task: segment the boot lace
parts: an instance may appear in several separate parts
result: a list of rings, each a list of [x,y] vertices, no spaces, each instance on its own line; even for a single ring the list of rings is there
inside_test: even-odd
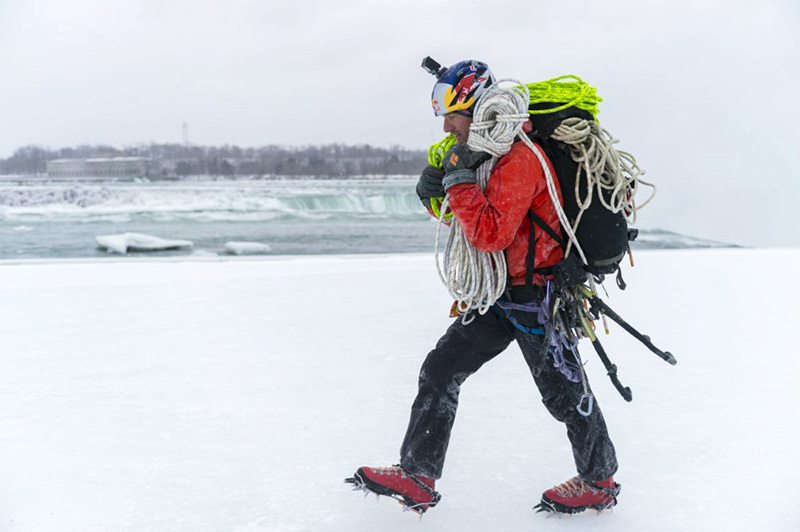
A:
[[[385,467],[378,467],[374,468],[375,472],[382,475],[388,475],[401,476],[401,478],[406,478],[406,474],[405,470],[398,466],[389,466]]]
[[[554,488],[560,496],[573,497],[577,497],[588,491],[592,491],[594,493],[598,493],[595,489],[584,481],[577,477],[574,477],[559,485]]]

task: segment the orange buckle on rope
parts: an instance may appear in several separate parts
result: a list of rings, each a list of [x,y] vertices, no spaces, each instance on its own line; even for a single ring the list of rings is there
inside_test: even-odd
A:
[[[458,300],[453,302],[450,310],[449,317],[454,318],[458,317],[465,313],[470,309],[466,308],[460,308]]]

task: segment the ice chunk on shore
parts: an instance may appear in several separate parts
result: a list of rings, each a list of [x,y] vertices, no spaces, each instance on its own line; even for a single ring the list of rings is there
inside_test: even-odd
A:
[[[270,253],[271,247],[266,244],[254,242],[248,242],[230,241],[225,244],[226,250],[230,253],[237,255]]]
[[[188,248],[192,248],[193,242],[188,240],[164,239],[155,236],[137,233],[121,233],[123,234],[103,235],[97,236],[95,240],[98,246],[108,251],[121,254],[125,254],[129,251],[158,251]]]
[[[191,254],[192,257],[217,257],[218,253],[211,251],[203,249],[194,250]]]

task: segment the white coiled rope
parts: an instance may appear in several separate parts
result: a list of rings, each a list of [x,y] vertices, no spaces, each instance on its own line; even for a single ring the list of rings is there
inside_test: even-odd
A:
[[[563,120],[550,137],[569,145],[572,160],[578,163],[574,193],[579,212],[574,223],[571,227],[570,238],[565,254],[569,256],[570,248],[573,244],[580,249],[574,236],[584,211],[589,207],[595,196],[606,209],[614,213],[623,212],[632,224],[636,223],[638,211],[648,204],[656,195],[656,186],[640,178],[646,173],[640,169],[633,155],[627,152],[615,149],[613,145],[620,141],[594,121],[574,117]],[[644,202],[637,205],[636,196],[640,184],[651,188],[652,192]],[[584,170],[585,179],[581,179],[581,170]],[[579,251],[582,260],[586,263],[583,253]]]
[[[441,265],[439,259],[440,233],[449,204],[449,196],[443,202],[436,235],[435,248],[437,271],[442,282],[456,301],[456,307],[462,315],[471,310],[475,310],[484,315],[494,303],[504,293],[507,274],[507,267],[503,251],[485,252],[478,250],[470,243],[457,220],[453,218]],[[492,159],[482,164],[476,172],[478,184],[484,189],[497,158],[492,156]]]
[[[639,179],[645,172],[639,168],[632,154],[616,150],[612,145],[619,142],[595,122],[574,118],[565,119],[552,135],[554,139],[569,144],[572,158],[579,164],[574,193],[580,210],[575,222],[571,224],[562,206],[554,179],[541,148],[530,140],[521,130],[529,118],[528,107],[530,98],[527,86],[513,79],[503,79],[492,85],[476,104],[467,145],[471,150],[489,153],[493,157],[479,167],[476,173],[477,183],[484,190],[498,158],[508,153],[517,138],[523,141],[538,159],[544,172],[549,195],[568,240],[566,256],[573,245],[584,264],[588,262],[577,240],[575,233],[583,213],[593,201],[595,194],[606,208],[614,213],[623,211],[628,218],[635,222],[637,212],[654,198],[656,191],[654,185]],[[442,203],[435,243],[436,266],[441,280],[455,300],[459,312],[466,315],[472,309],[484,315],[504,292],[507,275],[507,267],[504,251],[488,253],[474,249],[454,216],[446,246],[440,261],[440,233],[449,204],[449,194]],[[636,205],[635,198],[639,183],[651,187],[653,192],[642,204]],[[584,179],[580,179],[580,169],[585,169]],[[500,83],[513,83],[504,88]]]
[[[504,251],[486,252],[478,250],[470,243],[455,217],[452,221],[449,236],[440,265],[440,232],[449,203],[449,194],[442,204],[435,244],[436,267],[441,280],[455,300],[458,311],[466,316],[471,309],[483,314],[504,294],[507,277],[507,266]],[[527,108],[529,97],[528,89],[514,80],[500,80],[491,86],[482,96],[476,105],[467,146],[474,151],[483,151],[493,156],[476,170],[477,184],[484,190],[498,158],[510,151],[512,145],[528,118]],[[499,83],[510,81],[521,87],[502,88]]]

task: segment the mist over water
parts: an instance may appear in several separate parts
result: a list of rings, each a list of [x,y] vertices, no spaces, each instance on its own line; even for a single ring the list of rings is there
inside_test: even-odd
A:
[[[99,235],[134,232],[195,242],[193,250],[158,252],[159,255],[183,255],[200,250],[211,253],[223,253],[227,241],[245,241],[269,244],[274,254],[363,253],[422,251],[431,249],[436,225],[424,210],[414,192],[415,178],[387,179],[252,181],[190,181],[147,183],[9,183],[0,185],[0,258],[59,258],[106,256],[107,252],[97,249],[94,238]]]
[[[275,255],[423,252],[433,252],[437,224],[422,207],[414,191],[416,177],[334,180],[311,179],[150,182],[46,182],[33,180],[0,183],[0,259],[71,258],[118,256],[96,247],[95,236],[131,232],[194,242],[193,249],[128,254],[156,256],[187,255],[194,253],[224,254],[226,241],[241,241],[268,244]],[[718,244],[661,231],[644,232],[634,247],[702,247]]]
[[[152,216],[164,221],[184,219],[230,221],[295,217],[420,215],[419,201],[414,193],[414,179],[396,179],[249,181],[238,180],[220,181],[191,181],[144,183],[68,183],[60,182],[9,184],[0,187],[0,213],[7,220],[42,220],[69,217],[89,221],[116,216],[119,221],[125,216]]]

